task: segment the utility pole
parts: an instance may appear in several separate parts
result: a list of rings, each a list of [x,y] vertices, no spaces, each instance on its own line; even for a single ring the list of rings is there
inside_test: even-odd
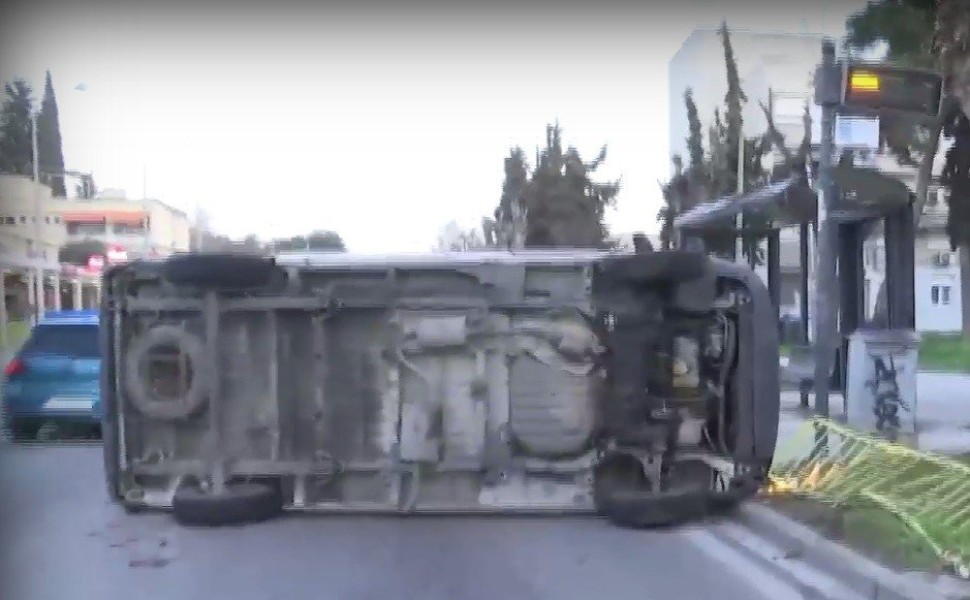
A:
[[[45,262],[44,253],[42,249],[44,245],[43,212],[40,185],[40,180],[37,113],[32,109],[30,115],[33,177],[34,187],[33,191],[34,197],[34,228],[33,258],[37,261],[36,274],[34,279],[35,289],[36,319],[40,320],[45,312],[46,297],[44,284],[45,274]]]
[[[841,71],[835,60],[835,47],[833,41],[827,38],[822,43],[822,61],[816,80],[816,103],[821,106],[821,153],[819,159],[819,176],[817,188],[818,204],[817,212],[818,230],[817,246],[818,252],[816,277],[815,346],[814,384],[815,388],[815,410],[823,419],[829,416],[829,387],[837,336],[836,325],[839,292],[836,277],[836,225],[831,217],[834,203],[834,185],[832,173],[832,165],[834,150],[834,125],[837,106],[841,103]]]

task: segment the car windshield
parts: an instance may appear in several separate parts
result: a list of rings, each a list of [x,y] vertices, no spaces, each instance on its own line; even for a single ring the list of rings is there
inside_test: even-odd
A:
[[[22,355],[47,353],[66,355],[76,358],[97,358],[99,354],[97,334],[97,327],[92,325],[41,325],[35,328],[33,332],[22,348]]]

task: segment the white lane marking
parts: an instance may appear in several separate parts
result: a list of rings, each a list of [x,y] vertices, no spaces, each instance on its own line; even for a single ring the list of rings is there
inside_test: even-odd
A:
[[[720,563],[736,576],[745,580],[751,588],[759,594],[762,600],[805,600],[801,592],[771,573],[765,570],[763,566],[753,560],[741,554],[735,549],[719,539],[708,529],[692,528],[684,531],[684,535],[688,541],[713,560]]]
[[[44,409],[49,410],[86,411],[92,409],[94,401],[93,398],[81,396],[60,396],[51,398],[44,403]]]

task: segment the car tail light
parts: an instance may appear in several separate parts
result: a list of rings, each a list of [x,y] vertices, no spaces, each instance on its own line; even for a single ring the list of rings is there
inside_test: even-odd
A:
[[[4,373],[6,377],[11,377],[19,375],[26,371],[26,365],[22,360],[18,358],[14,358],[6,365]]]

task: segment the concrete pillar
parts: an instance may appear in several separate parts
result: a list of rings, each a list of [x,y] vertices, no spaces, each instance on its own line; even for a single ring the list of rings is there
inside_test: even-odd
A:
[[[75,310],[83,309],[83,289],[81,279],[76,278],[71,280],[72,292],[72,308]]]
[[[62,310],[61,279],[60,274],[55,273],[53,277],[54,301],[54,309],[59,311]]]
[[[36,275],[34,269],[28,269],[25,274],[25,278],[27,291],[27,301],[29,309],[29,321],[33,326],[37,321],[37,313],[36,290],[35,279]]]
[[[100,307],[102,290],[101,289],[101,285],[99,280],[95,285],[95,305],[91,308],[96,308]]]
[[[36,313],[38,319],[42,318],[47,309],[46,308],[45,274],[43,268],[35,269],[34,278],[36,289],[35,293]]]

